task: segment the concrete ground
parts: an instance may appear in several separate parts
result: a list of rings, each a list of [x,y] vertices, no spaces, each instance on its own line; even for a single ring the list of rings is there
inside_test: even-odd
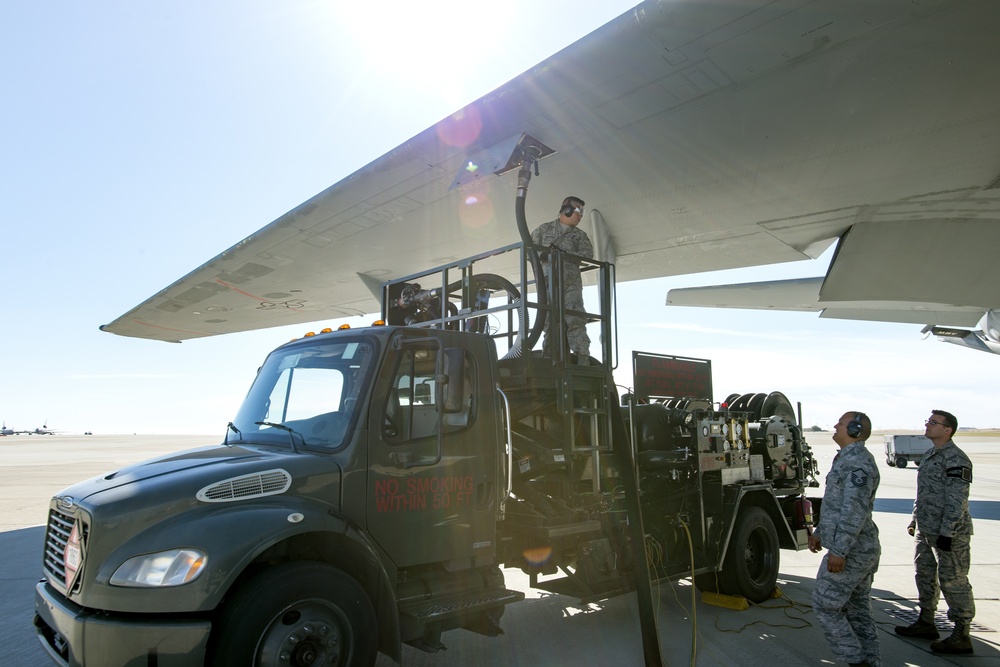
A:
[[[144,459],[220,440],[211,436],[20,436],[0,437],[0,550],[5,566],[0,573],[0,665],[7,667],[43,667],[51,663],[37,641],[32,626],[34,584],[40,578],[43,528],[50,496],[72,483]],[[955,441],[971,456],[976,470],[970,503],[975,525],[970,579],[976,596],[977,614],[973,628],[974,656],[945,658],[929,652],[929,641],[904,639],[893,634],[892,626],[909,622],[916,607],[912,560],[913,542],[905,531],[915,490],[916,467],[898,469],[885,464],[880,435],[872,437],[869,447],[882,469],[875,518],[879,526],[883,555],[873,590],[872,605],[879,628],[883,665],[959,665],[1000,667],[1000,493],[1000,433],[983,434],[962,433]],[[778,586],[782,596],[742,612],[704,604],[687,580],[659,586],[655,594],[663,662],[667,665],[836,665],[810,609],[810,599],[820,554],[783,551]],[[643,655],[635,594],[580,605],[575,599],[529,589],[527,578],[514,569],[505,571],[508,587],[526,591],[526,601],[509,606],[503,619],[504,636],[489,638],[460,630],[444,633],[445,651],[430,655],[405,646],[403,664],[411,666],[526,665],[643,665]],[[808,434],[824,477],[837,449],[826,432]],[[943,635],[950,631],[943,604],[937,619]],[[393,663],[382,655],[377,665],[384,667]]]

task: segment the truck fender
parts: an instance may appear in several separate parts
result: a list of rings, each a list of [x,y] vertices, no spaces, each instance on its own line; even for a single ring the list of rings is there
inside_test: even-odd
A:
[[[400,664],[402,657],[402,645],[399,621],[399,612],[392,582],[395,575],[390,576],[379,556],[380,552],[366,532],[347,517],[336,511],[318,512],[313,521],[302,521],[299,525],[310,524],[307,529],[279,535],[243,560],[234,572],[240,573],[226,585],[227,590],[272,564],[294,560],[316,560],[336,566],[357,580],[368,594],[375,609],[379,631],[379,650]]]
[[[766,511],[774,524],[778,536],[779,548],[797,550],[797,542],[793,533],[771,488],[766,485],[740,485],[728,488],[724,502],[724,514],[726,518],[727,527],[722,537],[719,550],[717,566],[721,567],[724,560],[740,509],[745,505],[752,505],[760,507]]]

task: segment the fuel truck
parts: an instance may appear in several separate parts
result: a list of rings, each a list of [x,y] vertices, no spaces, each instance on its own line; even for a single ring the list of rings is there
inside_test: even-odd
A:
[[[401,663],[404,643],[429,652],[443,648],[442,634],[455,628],[497,636],[506,605],[525,597],[505,585],[504,568],[518,568],[528,575],[531,586],[591,600],[634,591],[649,598],[652,583],[690,577],[700,589],[762,601],[773,593],[782,549],[804,549],[812,519],[806,489],[815,485],[816,465],[788,398],[777,392],[734,394],[721,401],[698,395],[621,401],[614,386],[614,265],[532,246],[525,230],[522,187],[518,190],[518,219],[522,242],[383,285],[382,320],[368,327],[326,330],[283,344],[267,356],[221,443],[125,467],[69,487],[50,500],[42,563],[44,578],[36,585],[34,627],[45,650],[58,665],[241,666],[373,665],[379,651]],[[578,358],[566,349],[561,263],[574,261],[597,288],[597,305],[579,313],[600,332],[600,358]],[[546,325],[555,343],[548,357],[533,349]],[[551,290],[538,266],[551,262]]]

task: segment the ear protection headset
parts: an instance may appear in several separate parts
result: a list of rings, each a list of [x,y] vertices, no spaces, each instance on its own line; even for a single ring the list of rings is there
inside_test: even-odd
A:
[[[572,215],[574,211],[578,206],[582,208],[585,204],[582,200],[577,197],[571,196],[565,199],[560,209],[560,214],[568,217]]]
[[[862,418],[865,417],[864,413],[856,412],[853,419],[846,425],[846,432],[849,437],[854,438],[859,438],[863,431]]]

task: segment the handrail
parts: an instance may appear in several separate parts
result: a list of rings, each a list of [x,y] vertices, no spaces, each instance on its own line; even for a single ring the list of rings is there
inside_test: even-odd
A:
[[[503,498],[500,502],[500,513],[504,513],[506,500],[510,497],[512,490],[513,443],[511,439],[512,427],[512,419],[509,399],[502,389],[499,383],[494,384],[497,391],[504,401],[506,423],[505,434],[505,441],[507,456],[505,494]]]

